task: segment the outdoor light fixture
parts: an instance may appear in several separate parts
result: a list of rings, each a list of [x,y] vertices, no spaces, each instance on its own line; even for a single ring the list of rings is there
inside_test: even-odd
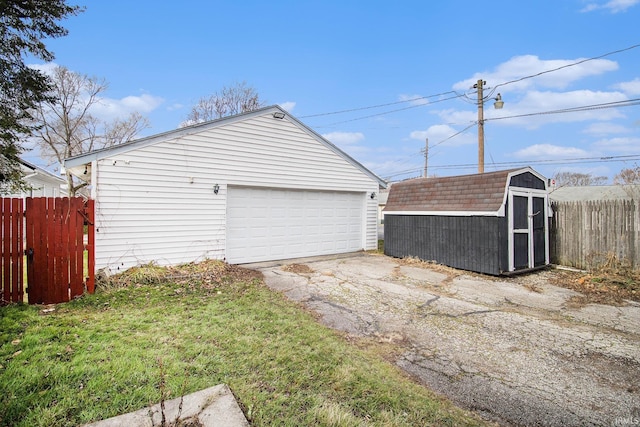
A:
[[[504,105],[504,101],[503,101],[500,93],[498,93],[496,99],[495,97],[494,108],[497,109],[502,109]]]
[[[376,195],[375,191],[374,193],[373,191],[370,196],[371,199],[374,199]]]
[[[215,184],[213,188],[214,194],[216,194],[216,196],[219,192],[220,186],[217,184]]]
[[[273,117],[277,119],[283,119],[285,117],[285,113],[278,111],[277,111],[273,113]]]

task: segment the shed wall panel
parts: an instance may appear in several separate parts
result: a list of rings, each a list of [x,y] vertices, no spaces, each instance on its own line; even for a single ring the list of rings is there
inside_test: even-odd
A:
[[[546,182],[530,172],[525,172],[520,174],[514,175],[511,179],[510,186],[543,190],[546,190]]]
[[[431,261],[461,269],[496,275],[507,270],[505,222],[504,218],[498,217],[421,216],[405,215],[386,215],[385,220],[385,254],[396,257],[416,257],[423,260]]]
[[[268,114],[241,121],[237,121],[197,133],[163,141],[111,156],[107,155],[97,161],[95,184],[97,221],[96,238],[96,269],[107,268],[112,271],[150,262],[167,265],[200,260],[208,258],[221,259],[225,258],[226,238],[226,193],[228,185],[292,189],[378,193],[378,183],[328,146],[286,120],[276,120]],[[375,249],[377,245],[377,217],[376,200],[367,199],[366,214],[363,225],[365,249]],[[220,187],[217,195],[212,191],[216,184]]]

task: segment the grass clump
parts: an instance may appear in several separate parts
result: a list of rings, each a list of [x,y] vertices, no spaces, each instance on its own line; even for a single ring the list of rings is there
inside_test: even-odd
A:
[[[205,265],[182,266],[182,270],[153,268],[153,279],[129,276],[127,282],[100,288],[95,294],[53,307],[15,305],[0,308],[0,426],[72,426],[107,418],[146,407],[153,403],[187,394],[221,383],[229,384],[250,423],[255,426],[271,425],[296,426],[306,425],[349,426],[481,425],[481,421],[461,411],[410,380],[395,367],[369,351],[352,346],[339,334],[317,323],[313,316],[266,287],[255,273],[218,262],[209,262]],[[161,373],[157,360],[162,360]]]

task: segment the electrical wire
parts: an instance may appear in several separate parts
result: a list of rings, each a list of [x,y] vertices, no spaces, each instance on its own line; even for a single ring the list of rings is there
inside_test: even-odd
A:
[[[504,86],[522,81],[528,79],[540,76],[549,73],[561,70],[567,68],[575,66],[591,61],[599,59],[619,53],[634,49],[640,47],[640,44],[636,44],[625,48],[609,52],[598,56],[585,59],[569,64],[564,65],[553,69],[547,70],[531,75],[510,81],[498,84],[492,88],[494,91],[499,87]]]
[[[640,98],[636,98],[628,100],[583,106],[540,112],[530,113],[508,116],[504,116],[484,119],[484,121],[491,121],[507,119],[526,117],[541,115],[561,114],[564,113],[578,112],[612,108],[619,108],[640,105]]]
[[[555,165],[578,164],[608,163],[621,162],[636,161],[640,160],[640,155],[626,155],[622,156],[588,157],[579,158],[559,159],[549,159],[533,161],[494,162],[490,166],[509,167],[520,167],[529,166],[533,164],[542,165]],[[429,169],[473,169],[477,168],[477,163],[468,163],[466,164],[444,165],[429,165]],[[387,180],[394,177],[408,174],[421,172],[423,168],[415,168],[397,172],[384,176]]]
[[[448,91],[437,94],[371,106],[343,110],[325,113],[302,116],[300,118],[320,117],[371,109],[440,97],[452,93],[456,95],[426,103],[387,111],[316,127],[321,128],[331,127],[337,125],[398,112],[453,99],[460,99],[471,104],[477,105],[477,100],[471,98],[465,93],[461,94],[455,91]],[[623,101],[568,108],[556,110],[490,118],[484,119],[486,121],[500,120],[525,117],[575,112],[640,105],[640,99],[632,99]],[[491,98],[499,87],[504,86],[564,69],[640,47],[640,43],[631,46],[606,53],[598,56],[585,59],[534,74],[498,84],[492,87],[487,87],[490,93],[482,98],[485,100]],[[433,148],[465,132],[477,124],[477,121],[458,132],[431,146]],[[448,166],[429,166],[433,168],[457,168],[473,167],[477,165],[452,165]],[[388,176],[392,177],[423,170],[419,168],[401,172]],[[527,162],[527,164],[535,163],[546,164],[553,164],[539,162]],[[495,165],[510,165],[506,163],[495,163]],[[512,163],[517,166],[525,163]],[[559,160],[553,162],[563,162]]]
[[[316,117],[339,114],[370,109],[378,108],[383,107],[404,103],[413,102],[446,95],[453,93],[458,94],[454,91],[448,91],[442,93],[414,98],[382,104],[371,106],[361,107],[343,110],[333,112],[313,114],[312,115],[300,116],[300,118],[309,118]],[[453,99],[452,97],[447,99]],[[427,105],[425,104],[419,104],[422,105]],[[401,111],[399,110],[393,110],[396,111]]]
[[[484,119],[486,121],[535,116],[540,115],[559,114],[563,113],[587,111],[599,109],[627,107],[628,106],[640,105],[640,98],[635,99],[598,104],[587,106],[575,107],[551,111],[531,113],[510,116],[498,117],[490,119]],[[429,146],[430,150],[443,143],[465,132],[477,124],[477,120],[470,125],[435,144]],[[554,164],[555,162],[564,163],[577,163],[573,161],[555,160],[543,160],[539,161],[526,162],[529,164],[537,163],[544,164]],[[477,165],[451,165],[449,166],[430,166],[430,168],[458,168],[474,167]],[[505,162],[501,163],[493,163],[496,165],[521,165],[526,163],[520,162]],[[413,169],[412,170],[395,173],[389,177],[397,176],[417,171]],[[418,154],[423,155],[422,149]],[[624,156],[617,156],[620,158],[626,157]],[[432,158],[431,154],[428,158]]]
[[[422,104],[414,105],[398,109],[391,110],[383,112],[342,121],[320,126],[313,126],[316,128],[324,128],[331,127],[337,125],[365,119],[385,115],[392,113],[411,109],[425,106],[426,105],[430,105],[441,102],[453,99],[460,97],[457,93],[456,96],[449,97],[430,102],[426,104]],[[310,117],[308,116],[304,116],[300,118],[306,117]],[[326,113],[329,114],[334,114],[332,113]]]
[[[458,98],[464,100],[469,103],[477,105],[477,100],[472,99],[466,94],[460,94],[455,91],[448,91],[437,94],[381,104],[331,112],[300,116],[300,118],[309,118],[340,114],[371,109],[411,102],[419,101],[450,94],[456,94],[454,96],[431,102],[399,109],[390,110],[388,111],[344,121],[333,123],[329,125],[319,126],[317,128],[334,126],[336,125],[388,114],[409,109],[432,104]],[[526,80],[557,71],[616,54],[638,48],[640,44],[636,44],[625,48],[612,51],[593,57],[588,58],[541,72],[498,84],[492,87],[487,87],[488,93],[483,99],[488,99],[492,97],[496,90],[500,87]]]

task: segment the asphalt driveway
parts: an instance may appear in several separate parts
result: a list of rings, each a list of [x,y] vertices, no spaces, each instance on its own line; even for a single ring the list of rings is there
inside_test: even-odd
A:
[[[394,346],[393,361],[417,380],[465,408],[478,412],[485,418],[503,425],[543,426],[640,425],[640,304],[632,303],[619,307],[591,304],[573,305],[577,292],[551,285],[548,278],[555,273],[546,271],[510,279],[497,279],[450,269],[409,264],[386,256],[360,253],[347,256],[297,260],[279,264],[254,264],[247,267],[262,271],[267,285],[316,312],[326,325],[354,336],[371,339],[385,346]]]

